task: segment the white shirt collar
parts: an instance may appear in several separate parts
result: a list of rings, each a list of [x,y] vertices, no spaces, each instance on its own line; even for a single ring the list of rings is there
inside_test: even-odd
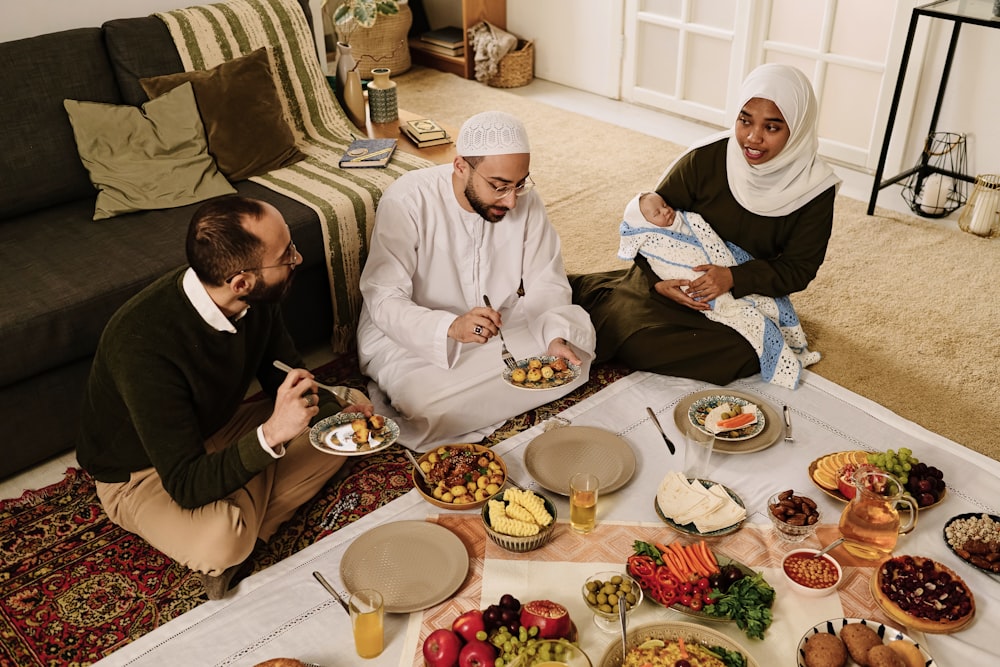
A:
[[[185,272],[182,285],[186,295],[204,321],[216,330],[232,333],[237,333],[233,322],[242,318],[249,309],[249,305],[231,320],[226,316],[212,299],[192,268],[189,267]]]

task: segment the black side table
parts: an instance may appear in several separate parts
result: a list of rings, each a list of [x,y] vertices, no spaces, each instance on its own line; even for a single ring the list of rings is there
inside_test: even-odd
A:
[[[975,183],[975,177],[923,164],[916,166],[882,181],[888,151],[918,20],[922,16],[954,22],[952,32],[938,89],[937,97],[926,136],[930,136],[936,129],[955,51],[962,25],[966,23],[1000,29],[1000,20],[992,17],[993,0],[938,0],[913,9],[880,154],[867,211],[868,216],[873,214],[879,191],[904,179],[919,171],[921,181],[932,173],[938,173],[971,183]]]

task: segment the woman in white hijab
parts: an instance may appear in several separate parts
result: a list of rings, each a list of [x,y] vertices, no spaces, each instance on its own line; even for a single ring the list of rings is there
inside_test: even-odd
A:
[[[661,280],[641,255],[629,270],[571,276],[574,300],[590,312],[598,335],[597,361],[616,359],[637,369],[725,384],[761,371],[760,359],[746,339],[734,330],[700,315],[709,302],[728,291],[737,299],[754,293],[777,298],[805,289],[823,262],[832,227],[833,205],[839,179],[817,155],[817,103],[810,82],[797,68],[769,63],[753,70],[742,85],[739,111],[733,128],[693,146],[668,168],[656,191],[676,209],[699,213],[726,243],[748,253],[750,259],[732,268],[707,263],[694,268],[702,274],[694,280]]]

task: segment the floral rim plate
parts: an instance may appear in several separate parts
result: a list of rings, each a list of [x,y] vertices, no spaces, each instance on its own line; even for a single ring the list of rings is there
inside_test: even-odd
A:
[[[763,431],[756,436],[746,441],[733,441],[716,437],[713,452],[725,454],[749,454],[769,448],[781,440],[784,430],[784,424],[779,412],[761,397],[752,393],[726,389],[725,395],[744,399],[757,405],[764,414],[766,421]],[[695,401],[708,396],[718,396],[723,390],[717,388],[692,393],[680,398],[673,410],[674,422],[680,432],[684,433],[689,423],[688,410]]]
[[[674,530],[683,534],[702,537],[716,537],[726,535],[739,530],[745,521],[745,518],[729,526],[714,531],[702,532],[698,530],[693,522],[686,524],[678,524],[665,515],[659,505],[656,497],[654,495],[654,509],[661,520]],[[745,504],[739,495],[725,485],[720,484],[732,500],[745,510]],[[709,480],[699,479],[697,481],[706,489],[717,483]],[[696,481],[692,478],[687,478],[689,482]]]
[[[395,443],[399,435],[399,427],[391,418],[385,418],[385,425],[381,430],[370,432],[367,443],[358,444],[353,439],[354,432],[351,423],[354,419],[365,418],[363,413],[338,413],[317,422],[310,430],[310,442],[317,449],[325,453],[347,456],[362,456],[381,451]]]
[[[862,623],[872,628],[884,643],[895,640],[907,640],[912,642],[916,645],[924,660],[922,664],[926,667],[936,667],[934,660],[920,644],[902,632],[896,629],[873,620],[857,618],[836,618],[819,623],[807,631],[800,640],[796,651],[797,667],[806,667],[804,655],[806,642],[813,636],[821,633],[832,634],[839,637],[842,629],[849,624]],[[854,667],[858,664],[848,656],[847,666]]]
[[[507,368],[503,371],[502,377],[507,384],[518,389],[534,391],[552,389],[568,384],[579,377],[581,370],[579,366],[566,361],[568,368],[562,371],[556,371],[551,378],[534,381],[515,382],[512,378],[513,369]],[[544,355],[526,358],[517,361],[517,368],[526,370],[531,360],[536,359],[546,366],[555,361],[559,357]]]
[[[1000,573],[984,568],[962,557],[950,543],[947,536],[947,531],[950,525],[956,521],[987,516],[995,522],[1000,523],[1000,516],[995,515],[984,512],[972,512],[957,515],[949,519],[945,524],[942,530],[942,536],[947,547],[961,559],[964,563],[990,575],[996,576]]]
[[[675,621],[663,623],[653,623],[630,628],[627,632],[626,644],[630,650],[649,639],[657,639],[667,642],[683,638],[687,644],[697,643],[707,647],[720,646],[730,651],[739,651],[746,659],[746,667],[759,667],[759,664],[744,647],[723,633],[694,623]],[[599,661],[595,663],[598,667],[620,667],[622,663],[622,644],[620,640],[610,642]]]
[[[825,487],[816,479],[815,475],[819,462],[830,454],[827,454],[816,459],[810,463],[808,470],[809,477],[816,487],[831,498],[846,503],[850,500],[837,489],[830,489]],[[945,487],[937,501],[929,505],[918,508],[918,512],[938,506],[946,497],[948,493],[947,487]]]
[[[705,418],[711,410],[724,403],[728,403],[742,407],[750,403],[747,399],[732,395],[714,395],[703,397],[694,401],[688,410],[688,418],[693,425],[704,433],[712,434],[704,425]],[[717,440],[736,442],[750,439],[760,434],[765,428],[766,420],[763,410],[757,405],[756,415],[757,422],[746,427],[714,434]]]

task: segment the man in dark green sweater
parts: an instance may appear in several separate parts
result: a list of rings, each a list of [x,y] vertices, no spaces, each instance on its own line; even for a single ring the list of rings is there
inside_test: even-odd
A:
[[[186,246],[189,267],[170,272],[130,300],[110,320],[99,343],[88,382],[77,449],[79,463],[95,478],[98,497],[111,520],[181,563],[202,574],[209,599],[223,598],[234,575],[251,553],[258,539],[266,540],[343,465],[344,458],[321,453],[308,443],[308,425],[340,408],[328,392],[320,396],[283,323],[279,305],[301,260],[281,213],[265,202],[233,196],[210,200],[196,211],[189,227]],[[244,403],[244,398],[255,377],[271,400]],[[285,375],[271,365],[278,359],[297,369]],[[370,404],[350,408],[371,415]]]

